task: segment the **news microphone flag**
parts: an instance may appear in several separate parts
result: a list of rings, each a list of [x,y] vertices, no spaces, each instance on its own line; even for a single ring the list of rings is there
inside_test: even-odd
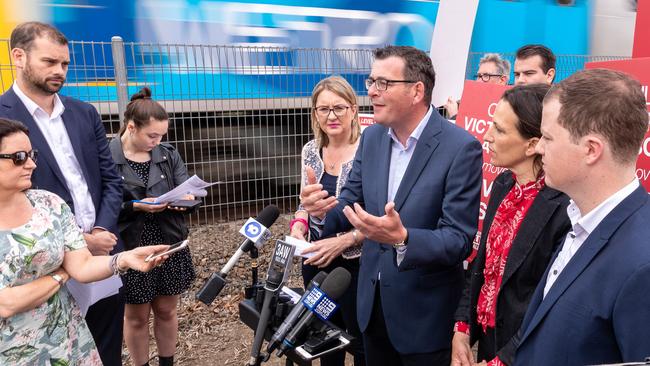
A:
[[[249,240],[254,243],[256,248],[260,250],[264,243],[271,238],[271,234],[267,227],[258,221],[253,218],[249,218],[245,224],[241,228],[239,232]]]
[[[337,310],[339,306],[330,298],[318,287],[314,287],[309,293],[303,300],[303,304],[308,310],[312,312],[318,317],[322,320],[329,320],[332,315]]]

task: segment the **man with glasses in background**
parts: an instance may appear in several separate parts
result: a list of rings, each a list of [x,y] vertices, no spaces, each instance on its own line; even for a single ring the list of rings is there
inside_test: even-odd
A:
[[[338,198],[328,198],[321,185],[312,181],[301,190],[301,203],[316,224],[322,225],[321,238],[355,228],[364,235],[358,285],[357,312],[368,365],[449,365],[454,310],[462,291],[463,271],[462,262],[470,253],[473,236],[476,232],[481,178],[482,153],[480,143],[466,131],[446,121],[430,103],[436,76],[431,61],[425,53],[412,47],[390,46],[375,50],[371,74],[366,83],[377,123],[367,128],[363,133],[349,178]]]
[[[507,85],[510,77],[510,62],[496,53],[486,53],[479,62],[479,67],[475,79],[476,81],[501,85]],[[444,107],[447,115],[451,120],[455,120],[459,107],[460,101],[454,101],[450,96]]]

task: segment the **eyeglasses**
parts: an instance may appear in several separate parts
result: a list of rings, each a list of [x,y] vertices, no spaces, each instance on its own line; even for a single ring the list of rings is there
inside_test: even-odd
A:
[[[416,83],[419,81],[409,80],[395,80],[379,79],[367,78],[365,81],[365,86],[368,91],[374,83],[377,90],[380,91],[386,91],[390,83]]]
[[[494,74],[486,73],[480,74],[482,73],[478,73],[475,75],[475,79],[477,80],[479,79],[483,81],[484,82],[489,82],[492,76],[493,77],[500,77],[504,75],[500,74]]]
[[[10,154],[0,154],[0,159],[11,159],[16,166],[21,166],[25,164],[29,157],[34,163],[37,161],[38,151],[34,149],[28,152],[20,151]]]
[[[344,105],[337,105],[332,108],[331,108],[324,106],[316,107],[315,110],[317,115],[325,118],[329,117],[330,112],[333,112],[336,116],[340,118],[347,110],[347,109],[351,107]]]

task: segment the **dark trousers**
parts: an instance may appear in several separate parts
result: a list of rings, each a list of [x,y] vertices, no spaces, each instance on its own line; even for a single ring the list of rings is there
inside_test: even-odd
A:
[[[484,360],[488,362],[495,358],[497,350],[496,345],[496,334],[494,328],[488,327],[485,333],[481,332],[478,338],[478,344],[477,361],[480,362]]]
[[[377,284],[375,292],[373,308],[371,317],[367,330],[363,333],[364,347],[365,345],[366,364],[374,366],[418,366],[422,365],[431,366],[448,366],[451,362],[451,350],[449,349],[428,353],[412,354],[400,354],[393,346],[388,336],[380,297],[379,284]]]
[[[104,366],[121,366],[122,362],[121,355],[122,351],[124,307],[124,300],[121,288],[119,293],[101,300],[94,304],[89,308],[85,318],[95,342],[101,359]]]
[[[352,276],[350,284],[348,288],[338,301],[340,307],[331,320],[331,322],[343,329],[354,338],[351,345],[350,351],[354,357],[354,366],[365,366],[365,359],[362,338],[357,319],[356,307],[357,287],[359,267],[359,259],[345,259],[338,257],[327,267],[322,269],[309,265],[303,265],[302,270],[303,280],[306,288],[308,284],[315,275],[322,270],[329,273],[334,269],[338,267],[342,267],[349,271]],[[345,352],[341,351],[324,356],[320,360],[322,366],[345,366]]]

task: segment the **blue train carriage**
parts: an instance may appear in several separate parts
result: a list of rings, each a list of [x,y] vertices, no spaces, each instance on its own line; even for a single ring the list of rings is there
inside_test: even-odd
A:
[[[115,101],[116,95],[113,80],[113,64],[110,43],[111,36],[118,35],[124,39],[130,86],[129,93],[135,92],[142,84],[152,85],[157,99],[220,99],[305,97],[316,81],[329,73],[338,73],[350,78],[356,90],[363,94],[363,75],[369,68],[369,59],[354,50],[370,49],[387,44],[411,45],[428,50],[440,2],[427,0],[329,1],[317,0],[304,7],[304,1],[256,0],[225,1],[205,0],[83,0],[54,0],[46,3],[31,1],[18,5],[10,1],[0,1],[3,10],[2,37],[6,38],[14,25],[27,16],[54,24],[72,40],[86,42],[72,44],[73,63],[65,93],[90,101]],[[472,55],[480,56],[483,52],[511,53],[524,43],[545,43],[558,54],[589,55],[592,49],[601,54],[617,55],[627,52],[615,48],[631,48],[630,31],[634,24],[633,0],[480,0],[471,46]],[[582,63],[562,65],[566,71],[561,77],[583,67]],[[470,59],[468,74],[472,74],[477,60]],[[591,37],[607,32],[608,37]],[[5,69],[3,88],[7,85]],[[340,51],[320,51],[333,48]]]
[[[330,1],[316,0],[305,6],[303,1],[254,0],[228,1],[200,0],[54,0],[43,2],[30,1],[21,3],[0,0],[0,38],[7,38],[17,22],[34,19],[54,24],[71,40],[71,66],[63,93],[93,103],[99,109],[109,134],[118,130],[117,99],[110,37],[117,35],[122,37],[128,77],[128,95],[134,94],[142,85],[152,86],[155,99],[162,101],[172,117],[168,140],[173,142],[187,161],[190,174],[195,173],[207,180],[226,182],[212,190],[198,216],[198,221],[250,216],[259,210],[258,202],[272,200],[285,211],[294,208],[299,182],[299,157],[301,146],[312,136],[309,124],[309,96],[314,85],[326,75],[339,74],[348,79],[360,96],[361,112],[371,112],[363,83],[369,71],[372,59],[371,49],[388,44],[411,45],[428,51],[440,2],[423,0]],[[588,54],[595,44],[590,37],[598,28],[597,14],[608,14],[607,6],[628,0],[575,0],[564,6],[553,0],[480,0],[470,55],[492,52],[511,53],[524,43],[546,43],[559,54]],[[8,45],[6,41],[1,46],[3,91],[12,85]],[[620,17],[615,29],[627,29],[629,18]],[[468,72],[471,76],[478,61],[470,58]],[[578,63],[565,67],[569,73],[583,66]]]

